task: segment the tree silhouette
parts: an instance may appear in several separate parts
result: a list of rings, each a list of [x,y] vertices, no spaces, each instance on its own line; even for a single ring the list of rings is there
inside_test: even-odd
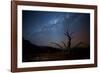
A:
[[[72,46],[72,39],[73,37],[72,36],[74,32],[70,32],[68,29],[65,34],[66,37],[67,35],[67,41],[68,39],[67,44],[67,48],[69,51],[69,53]]]

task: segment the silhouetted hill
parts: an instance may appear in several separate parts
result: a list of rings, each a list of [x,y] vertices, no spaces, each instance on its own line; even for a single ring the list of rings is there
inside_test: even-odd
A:
[[[50,47],[46,46],[40,46],[33,44],[27,40],[23,39],[23,50],[22,54],[23,56],[22,61],[24,62],[39,61],[45,61],[60,60],[68,60],[83,59],[89,59],[90,57],[90,47],[85,48],[81,48],[79,47],[70,49],[70,51],[57,48]]]
[[[30,50],[32,52],[45,52],[49,51],[51,52],[58,51],[62,51],[60,49],[51,47],[45,46],[38,46],[29,42],[28,40],[24,40],[23,38],[23,47],[24,49],[22,50]]]
[[[22,52],[23,56],[23,61],[26,61],[26,59],[31,61],[32,56],[33,58],[40,55],[42,53],[48,53],[49,52],[50,53],[61,52],[62,50],[56,48],[45,46],[38,46],[29,42],[28,40],[24,40],[23,38],[23,54]]]

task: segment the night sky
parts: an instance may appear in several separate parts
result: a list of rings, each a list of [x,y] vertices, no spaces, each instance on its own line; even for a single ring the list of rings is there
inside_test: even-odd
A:
[[[34,44],[41,46],[47,46],[58,47],[53,44],[50,43],[52,42],[57,43],[61,45],[62,45],[62,41],[65,41],[63,42],[67,43],[67,38],[64,34],[68,29],[69,31],[70,32],[74,32],[72,36],[73,36],[72,41],[72,46],[73,46],[79,42],[83,42],[84,44],[88,44],[89,46],[90,42],[90,14],[88,13],[80,13],[64,12],[55,12],[47,11],[49,12],[45,11],[39,11],[23,10],[22,13],[22,30],[23,34],[22,35],[24,39],[29,41]]]

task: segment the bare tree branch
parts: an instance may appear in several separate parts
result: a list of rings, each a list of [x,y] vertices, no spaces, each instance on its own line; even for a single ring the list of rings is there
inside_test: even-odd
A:
[[[57,46],[61,48],[64,48],[62,46],[57,43],[51,42],[51,44],[55,44]]]
[[[67,44],[66,46],[65,42],[62,41],[63,44],[65,48],[67,48]]]
[[[73,32],[71,32],[70,35],[71,36],[75,33]]]

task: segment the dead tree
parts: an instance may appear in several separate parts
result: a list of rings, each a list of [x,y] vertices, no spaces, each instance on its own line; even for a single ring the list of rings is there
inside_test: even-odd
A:
[[[67,41],[68,39],[67,44],[67,49],[70,53],[70,51],[72,44],[72,36],[74,32],[70,32],[68,29],[67,32],[66,31],[65,36],[67,36]]]
[[[71,34],[67,29],[67,33],[66,31],[65,36],[67,36],[67,40],[68,40],[67,44],[67,48],[71,48],[72,42],[71,43],[72,39],[72,34],[75,32],[71,32]]]

